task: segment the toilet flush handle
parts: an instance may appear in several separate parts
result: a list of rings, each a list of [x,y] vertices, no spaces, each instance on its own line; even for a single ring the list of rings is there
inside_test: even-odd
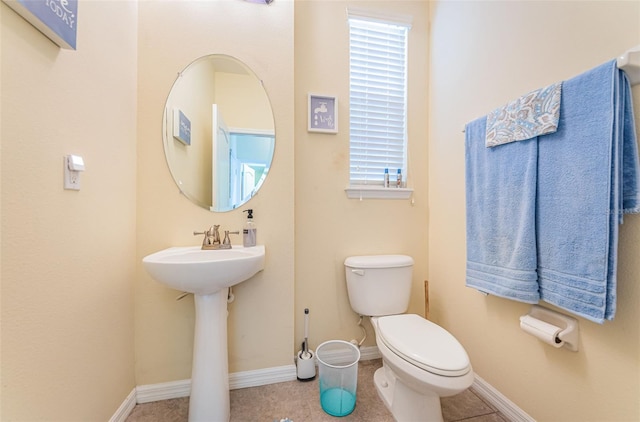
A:
[[[360,269],[353,269],[350,271],[355,274],[360,276],[364,276],[365,272],[364,270]]]

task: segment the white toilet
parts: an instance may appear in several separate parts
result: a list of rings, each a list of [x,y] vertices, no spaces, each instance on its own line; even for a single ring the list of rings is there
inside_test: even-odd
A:
[[[376,335],[376,343],[382,355],[383,367],[377,370],[374,376],[375,387],[386,406],[398,422],[442,421],[440,398],[457,394],[470,387],[474,378],[473,372],[467,353],[455,337],[441,327],[415,314],[404,314],[408,307],[412,280],[413,258],[403,255],[352,256],[345,260],[347,288],[352,309],[360,315],[370,316]]]

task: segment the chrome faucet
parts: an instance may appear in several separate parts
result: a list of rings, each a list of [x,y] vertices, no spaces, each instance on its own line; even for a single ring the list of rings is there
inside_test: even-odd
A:
[[[204,235],[202,246],[201,250],[208,250],[219,249],[221,246],[219,231],[219,225],[212,225],[209,229],[202,232],[198,232],[194,231],[193,234],[196,235]]]

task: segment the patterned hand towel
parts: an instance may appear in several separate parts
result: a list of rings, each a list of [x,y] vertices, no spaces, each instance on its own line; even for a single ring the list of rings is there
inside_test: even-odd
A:
[[[562,83],[556,83],[551,85],[528,93],[491,112],[487,117],[486,136],[485,142],[487,147],[493,147],[507,143],[530,139],[538,136],[555,132],[558,126],[561,97]]]
[[[485,148],[486,116],[467,124],[465,131],[466,199],[466,225],[467,244],[466,285],[487,293],[527,303],[537,303],[539,298],[536,269],[535,206],[536,191],[537,139],[510,143],[497,148]]]
[[[640,198],[638,179],[639,172],[638,155],[630,96],[630,87],[625,74],[612,61],[564,82],[559,124],[557,132],[538,138],[538,191],[536,220],[538,244],[538,270],[541,299],[598,323],[615,316],[618,230],[624,213],[639,212]]]

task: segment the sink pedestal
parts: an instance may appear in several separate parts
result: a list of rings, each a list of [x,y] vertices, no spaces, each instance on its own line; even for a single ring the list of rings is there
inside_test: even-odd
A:
[[[227,302],[228,288],[249,279],[265,268],[265,248],[263,244],[252,247],[235,246],[231,249],[203,250],[199,247],[173,247],[154,253],[143,258],[143,264],[148,273],[156,280],[176,290],[194,294],[195,308],[195,325],[189,417],[189,422],[228,422],[230,417],[230,402],[228,372],[227,331]]]
[[[228,422],[230,417],[230,399],[229,392],[228,369],[227,332],[227,301],[228,289],[224,288],[213,294],[202,295],[194,294],[195,308],[195,326],[190,401],[189,406],[189,422],[209,422],[213,421]]]

